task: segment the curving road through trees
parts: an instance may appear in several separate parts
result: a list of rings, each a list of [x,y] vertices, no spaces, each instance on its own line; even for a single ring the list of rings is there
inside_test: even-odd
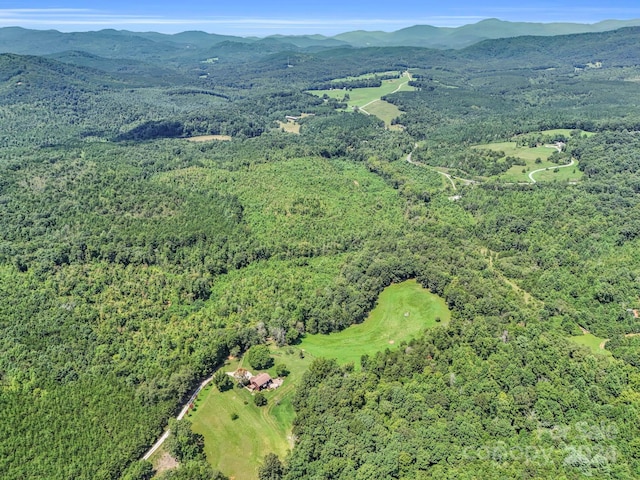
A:
[[[555,169],[571,167],[572,166],[576,164],[575,159],[572,158],[570,163],[568,164],[551,167],[548,167],[535,170],[529,173],[529,178],[531,181],[531,183],[537,183],[537,182],[533,177],[533,175],[540,172],[549,170],[551,168]]]

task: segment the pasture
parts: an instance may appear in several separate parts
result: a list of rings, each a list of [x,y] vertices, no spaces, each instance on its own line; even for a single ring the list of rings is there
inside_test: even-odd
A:
[[[296,122],[291,121],[287,121],[285,122],[279,121],[278,123],[281,130],[285,132],[295,134],[299,134],[300,132],[300,124]]]
[[[443,299],[422,288],[414,279],[389,286],[380,295],[378,304],[362,324],[352,326],[340,332],[328,335],[307,335],[299,346],[272,347],[271,352],[276,364],[285,364],[291,372],[279,389],[265,393],[268,405],[260,408],[254,405],[251,392],[237,387],[221,394],[214,386],[209,386],[201,393],[188,417],[193,423],[193,430],[205,436],[205,452],[211,465],[233,478],[251,479],[257,477],[257,470],[266,453],[273,452],[283,458],[292,445],[291,430],[294,417],[294,411],[291,402],[297,384],[313,359],[322,356],[336,359],[341,363],[354,362],[358,367],[361,354],[371,355],[417,336],[425,329],[438,324],[436,317],[443,324],[448,324],[450,313]],[[227,372],[236,370],[241,363],[236,360],[221,367]],[[275,378],[275,368],[268,371]]]

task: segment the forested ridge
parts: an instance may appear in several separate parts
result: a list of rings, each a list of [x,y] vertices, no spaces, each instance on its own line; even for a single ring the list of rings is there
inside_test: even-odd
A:
[[[227,358],[264,342],[293,346],[305,334],[328,333],[365,320],[385,286],[411,277],[446,300],[453,313],[452,323],[361,362],[361,371],[326,360],[314,361],[296,396],[295,447],[287,458],[275,459],[272,478],[638,478],[639,337],[640,323],[632,311],[640,308],[638,195],[640,188],[637,80],[640,74],[636,27],[607,33],[487,41],[457,52],[414,48],[301,48],[275,41],[253,46],[229,39],[185,53],[178,45],[163,51],[150,36],[121,64],[116,50],[81,53],[82,41],[103,45],[105,34],[81,36],[73,51],[44,57],[0,54],[0,314],[0,475],[4,478],[148,478],[148,465],[138,461],[191,390]],[[391,131],[374,116],[345,111],[345,104],[305,93],[332,80],[409,69],[416,90],[385,97],[402,111]],[[563,147],[549,159],[559,165],[574,159],[580,181],[548,180],[529,185],[500,179],[500,175],[524,160],[490,151],[484,143],[513,141],[522,149],[562,140]],[[570,342],[583,328],[606,341],[607,356]],[[188,461],[170,477],[214,478],[209,469]],[[284,132],[278,122],[302,114],[299,134]],[[230,135],[231,141],[188,142],[197,135]],[[456,190],[441,174],[451,173]]]

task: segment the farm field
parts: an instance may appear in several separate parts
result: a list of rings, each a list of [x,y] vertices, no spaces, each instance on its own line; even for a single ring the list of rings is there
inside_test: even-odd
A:
[[[205,436],[205,452],[210,463],[225,474],[240,479],[256,478],[258,468],[265,454],[272,452],[284,457],[292,445],[290,433],[294,417],[294,411],[291,402],[296,386],[314,357],[336,358],[339,363],[354,362],[358,367],[361,354],[371,355],[417,336],[425,329],[437,325],[436,317],[440,317],[442,324],[448,324],[450,313],[443,299],[422,288],[414,279],[386,287],[380,295],[378,305],[362,324],[352,326],[338,333],[327,335],[307,335],[298,347],[270,348],[276,364],[285,364],[291,372],[283,386],[276,390],[264,393],[269,403],[264,407],[256,407],[253,403],[252,394],[248,390],[236,388],[221,394],[212,384],[202,391],[188,417],[193,424],[193,430]],[[241,365],[237,359],[221,368],[228,372],[233,371]],[[267,371],[275,378],[275,367]],[[232,413],[238,414],[238,419],[232,420]]]

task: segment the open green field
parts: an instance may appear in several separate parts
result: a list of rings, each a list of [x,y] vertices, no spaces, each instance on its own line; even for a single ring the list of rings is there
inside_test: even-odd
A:
[[[257,470],[265,454],[272,452],[283,458],[292,445],[290,434],[294,413],[290,400],[296,385],[310,362],[311,358],[300,358],[298,349],[283,348],[273,352],[276,362],[286,364],[291,373],[285,380],[283,386],[276,390],[265,392],[268,402],[267,406],[261,407],[254,406],[252,393],[245,389],[235,388],[221,394],[215,386],[210,385],[200,394],[188,418],[192,421],[194,431],[203,435],[205,439],[205,453],[211,465],[233,478],[242,479],[257,478]],[[236,361],[224,366],[224,371],[235,371],[240,364]],[[237,420],[232,420],[232,413],[238,414]],[[275,378],[275,372],[272,368],[269,372]]]
[[[548,147],[544,146],[531,148],[526,146],[520,147],[517,146],[516,142],[499,142],[474,146],[473,148],[485,149],[504,152],[505,156],[512,156],[520,158],[526,161],[530,161],[534,162],[537,157],[544,161],[553,153],[558,150],[554,147]],[[536,167],[541,169],[545,166],[543,165]]]
[[[589,334],[574,336],[570,337],[571,341],[581,345],[587,346],[593,353],[601,355],[611,356],[611,352],[607,350],[599,347],[606,340],[603,338],[597,337],[594,335],[589,333]]]
[[[396,91],[413,91],[415,88],[408,85],[409,78],[405,75],[397,79],[383,80],[381,87],[374,87],[360,88],[349,90],[336,89],[326,90],[314,90],[308,92],[321,97],[325,94],[332,98],[341,100],[347,93],[349,97],[347,103],[349,107],[362,107],[370,103]]]
[[[366,107],[366,112],[379,118],[385,122],[385,124],[388,128],[392,128],[391,121],[401,115],[402,111],[392,104],[383,100],[379,100],[372,103]]]
[[[534,175],[535,181],[578,181],[582,176],[582,172],[577,168],[578,164],[572,167],[565,168],[561,168],[556,172],[553,171],[558,165],[547,160],[557,149],[553,147],[541,146],[532,148],[525,146],[518,147],[516,142],[500,142],[496,143],[477,145],[472,148],[485,149],[504,152],[505,156],[510,156],[520,158],[526,162],[526,166],[515,165],[497,178],[506,182],[523,183],[530,183],[529,172],[544,168],[550,169],[545,172],[540,172]],[[536,158],[540,158],[541,163],[536,163]],[[559,130],[556,132],[563,132],[563,130]]]
[[[300,346],[305,351],[316,357],[336,358],[339,363],[353,362],[357,367],[362,354],[371,355],[419,335],[424,329],[435,326],[437,316],[441,319],[442,324],[447,324],[450,318],[450,313],[444,300],[425,289],[413,279],[386,288],[380,295],[378,304],[364,323],[327,335],[310,335],[305,337]]]
[[[348,94],[347,105],[351,108],[357,107],[363,109],[368,113],[382,119],[387,127],[391,127],[391,120],[402,113],[396,106],[382,100],[381,97],[399,91],[412,91],[416,89],[408,85],[410,78],[410,74],[406,73],[397,79],[383,80],[380,87],[375,87],[359,88],[348,90],[339,89],[321,90],[314,90],[308,92],[321,97],[325,94],[332,98],[341,100]],[[338,79],[333,81],[353,80],[367,78],[371,78],[377,74],[373,73],[357,77]],[[384,73],[380,73],[377,75],[384,75]]]
[[[273,452],[284,458],[293,443],[290,434],[294,416],[291,400],[297,384],[313,358],[322,356],[337,359],[340,363],[353,362],[358,366],[361,355],[367,354],[371,355],[417,336],[425,329],[437,324],[436,317],[440,317],[442,325],[450,320],[450,313],[443,299],[422,288],[414,279],[398,284],[391,285],[382,292],[376,307],[362,324],[352,326],[339,333],[327,335],[307,335],[299,347],[271,348],[276,364],[284,363],[291,372],[280,389],[264,393],[269,403],[264,407],[255,407],[250,391],[236,388],[222,394],[213,386],[207,387],[199,396],[188,418],[193,422],[193,430],[205,436],[205,451],[208,461],[216,468],[235,479],[251,479],[257,477],[257,470],[265,454]],[[236,370],[241,363],[234,361],[222,367],[227,372]],[[230,418],[233,412],[239,416],[235,421]],[[275,372],[273,368],[268,372],[275,378]]]
[[[564,168],[559,168],[556,170],[557,164],[544,171],[535,173],[533,176],[536,181],[542,181],[547,182],[551,181],[568,182],[577,182],[582,178],[583,174],[578,168],[578,162],[576,161],[573,166]]]

